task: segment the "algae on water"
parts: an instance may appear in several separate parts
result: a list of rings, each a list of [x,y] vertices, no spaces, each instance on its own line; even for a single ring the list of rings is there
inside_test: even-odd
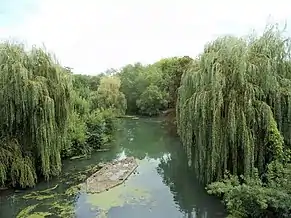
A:
[[[72,186],[68,188],[65,192],[66,193],[59,193],[55,192],[55,190],[58,185],[55,186],[51,188],[39,191],[35,191],[25,195],[21,198],[25,199],[34,200],[38,200],[39,202],[38,204],[31,206],[29,206],[24,209],[18,214],[17,218],[39,218],[49,216],[55,214],[68,218],[73,217],[74,213],[74,203],[66,199],[76,194],[79,190],[79,185]],[[38,206],[42,206],[45,205],[49,205],[50,207],[48,211],[44,212],[36,212],[32,213]],[[44,201],[44,200],[48,200],[49,201]]]
[[[37,204],[33,205],[31,205],[23,209],[17,216],[17,218],[27,218],[32,211],[39,205]]]
[[[76,185],[72,186],[65,191],[65,195],[70,196],[77,194],[80,190],[82,186],[79,184],[80,185]]]
[[[50,209],[53,209],[53,211],[58,212],[59,212],[60,216],[63,217],[69,218],[74,216],[75,210],[74,211],[74,206],[71,202],[67,201],[63,201],[61,202],[57,202],[53,203]]]
[[[54,193],[56,194],[52,194],[50,193],[58,187],[58,185],[54,186],[54,187],[39,191],[35,191],[30,193],[23,196],[22,198],[26,199],[30,199],[41,200],[53,198],[58,194]]]
[[[151,202],[151,195],[149,191],[149,190],[134,185],[129,183],[127,183],[127,184],[115,187],[105,192],[94,194],[88,194],[87,197],[87,202],[93,206],[98,208],[98,211],[103,215],[107,213],[111,208],[116,207],[121,207],[127,204],[146,204]]]
[[[53,198],[57,195],[55,194],[41,194],[37,192],[34,192],[30,193],[26,195],[23,196],[24,199],[28,199],[43,200]]]

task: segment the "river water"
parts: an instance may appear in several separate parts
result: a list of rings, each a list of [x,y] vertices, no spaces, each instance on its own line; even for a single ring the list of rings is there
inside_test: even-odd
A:
[[[179,140],[176,136],[170,135],[165,125],[158,119],[141,119],[137,120],[123,119],[120,125],[110,151],[94,153],[90,159],[76,160],[69,160],[64,162],[63,172],[61,176],[48,182],[40,182],[33,190],[25,190],[16,192],[11,190],[1,193],[0,198],[0,218],[25,217],[59,217],[75,217],[82,218],[101,217],[124,218],[164,218],[194,217],[201,218],[215,218],[226,217],[224,207],[217,198],[207,195],[204,187],[198,184],[194,174],[187,166],[187,161]],[[133,156],[138,159],[139,166],[134,174],[122,185],[100,194],[88,194],[82,191],[77,194],[68,192],[68,189],[74,184],[75,178],[80,178],[89,165],[96,164],[101,161],[105,162],[126,157],[127,156]]]

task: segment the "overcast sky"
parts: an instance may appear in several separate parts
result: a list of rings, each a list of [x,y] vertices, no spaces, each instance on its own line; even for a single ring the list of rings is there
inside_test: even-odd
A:
[[[55,53],[62,65],[74,68],[75,73],[94,74],[104,71],[108,68],[118,68],[126,64],[139,61],[143,63],[151,63],[164,57],[185,55],[194,56],[201,52],[205,43],[223,34],[245,35],[253,29],[260,31],[264,29],[270,15],[275,21],[291,23],[291,0],[276,0],[272,1],[266,0],[177,0],[0,0],[0,35],[1,39],[13,38],[24,41],[28,44],[40,44],[44,43],[47,49]]]

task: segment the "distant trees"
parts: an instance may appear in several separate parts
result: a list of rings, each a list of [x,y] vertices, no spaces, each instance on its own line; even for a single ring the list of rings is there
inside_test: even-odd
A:
[[[120,80],[118,77],[114,76],[109,76],[107,77],[102,77],[100,81],[100,84],[96,92],[97,93],[91,93],[94,95],[91,98],[92,105],[96,105],[98,107],[96,108],[111,109],[116,109],[117,113],[124,114],[126,109],[126,102],[125,95],[121,92],[120,91]]]
[[[128,65],[122,68],[120,73],[116,74],[120,77],[121,83],[121,91],[125,94],[127,102],[127,112],[130,113],[148,115],[150,116],[159,114],[163,110],[175,107],[175,104],[177,96],[177,90],[180,84],[182,74],[188,70],[188,68],[193,60],[189,57],[175,57],[161,60],[151,65],[147,65],[143,66],[140,62],[133,65]]]

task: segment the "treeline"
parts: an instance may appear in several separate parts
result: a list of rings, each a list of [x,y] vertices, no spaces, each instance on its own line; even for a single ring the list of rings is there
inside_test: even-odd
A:
[[[132,65],[127,65],[120,70],[110,69],[103,73],[92,76],[80,74],[73,74],[70,69],[62,67],[53,56],[42,49],[33,47],[29,52],[20,44],[6,42],[0,44],[0,102],[1,106],[0,115],[1,130],[0,139],[0,186],[9,186],[26,188],[34,186],[38,180],[43,178],[47,180],[61,172],[61,160],[75,156],[89,155],[94,150],[106,147],[111,141],[117,122],[116,117],[126,113],[140,115],[154,116],[169,108],[175,108],[177,92],[182,75],[193,60],[189,57],[178,57],[163,59],[151,65],[143,65],[139,63]]]
[[[117,77],[101,75],[94,77],[89,77],[72,74],[69,69],[63,67],[49,54],[42,49],[34,48],[27,52],[22,44],[12,44],[8,42],[0,44],[0,146],[0,186],[33,187],[38,180],[43,178],[48,179],[59,174],[61,170],[61,159],[77,155],[88,154],[95,149],[99,149],[110,141],[115,127],[115,117],[120,114],[124,114],[126,107],[126,100],[124,95],[119,91],[120,81]]]
[[[283,37],[283,33],[273,26],[269,26],[261,37],[253,35],[242,38],[229,36],[221,37],[207,44],[203,52],[194,60],[189,57],[180,57],[166,58],[149,65],[135,64],[126,66],[119,70],[110,69],[107,73],[95,76],[77,75],[59,65],[49,54],[40,49],[33,48],[29,53],[20,45],[6,43],[0,44],[0,122],[1,126],[0,141],[0,186],[7,184],[24,187],[33,186],[40,177],[49,178],[61,172],[61,159],[82,154],[87,154],[106,145],[111,140],[116,121],[115,117],[125,113],[152,116],[157,115],[165,110],[175,108],[178,133],[183,143],[189,164],[195,170],[199,181],[207,186],[209,193],[222,197],[232,217],[291,217],[291,211],[291,78],[291,49],[290,38]]]
[[[121,91],[125,94],[127,102],[127,113],[132,114],[137,114],[149,116],[154,116],[159,114],[163,111],[175,107],[177,96],[177,90],[180,84],[181,77],[182,75],[193,60],[189,57],[175,57],[163,59],[153,64],[145,65],[138,63],[131,65],[127,65],[120,70],[116,75],[121,79]]]
[[[229,212],[229,217],[291,217],[291,165],[290,161],[291,125],[291,81],[290,38],[283,37],[283,32],[272,26],[268,26],[262,36],[253,35],[243,38],[227,36],[221,37],[206,45],[204,51],[193,63],[189,71],[183,75],[178,93],[177,108],[177,127],[191,166],[196,171],[200,182],[208,185],[208,192],[222,197]]]

